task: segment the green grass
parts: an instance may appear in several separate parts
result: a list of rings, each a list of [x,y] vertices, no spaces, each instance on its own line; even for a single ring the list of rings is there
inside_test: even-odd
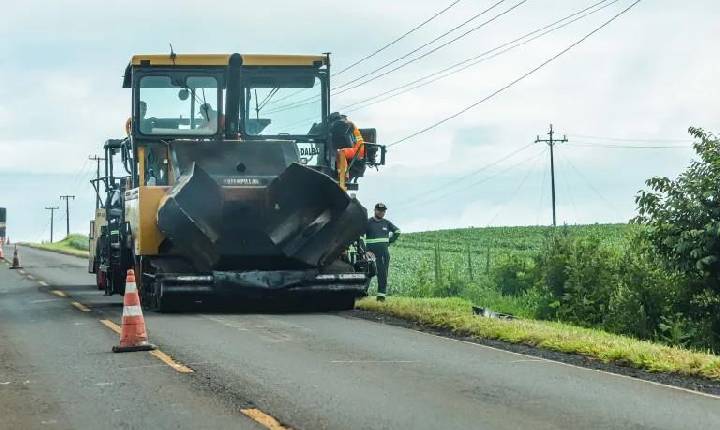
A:
[[[385,314],[434,327],[447,329],[459,335],[524,344],[549,350],[583,355],[603,361],[655,372],[668,372],[720,380],[720,356],[639,340],[594,329],[585,328],[554,322],[521,319],[513,320],[490,319],[473,315],[470,301],[460,298],[428,298],[390,297],[384,302],[378,302],[373,299],[364,299],[357,302],[356,308]]]
[[[489,281],[489,274],[498,261],[511,256],[530,258],[541,249],[545,241],[553,232],[553,227],[535,226],[527,227],[499,227],[454,229],[403,234],[397,242],[391,246],[391,260],[389,288],[391,294],[420,297],[427,296],[426,292],[418,287],[418,277],[434,279],[434,247],[439,246],[441,264],[446,276],[450,271],[470,282],[471,274],[473,283],[481,285]],[[625,246],[627,234],[639,226],[627,224],[592,224],[560,227],[579,237],[587,235],[601,235],[607,244],[620,247]]]
[[[31,243],[25,243],[24,245],[39,249],[83,257],[88,257],[89,246],[88,237],[80,234],[71,234],[60,241],[52,243],[43,243],[39,244]]]
[[[493,269],[506,258],[517,257],[531,261],[533,256],[542,250],[547,238],[553,234],[564,230],[576,237],[591,236],[601,236],[605,244],[615,247],[626,247],[629,235],[639,226],[628,224],[593,224],[587,225],[561,226],[556,229],[544,226],[465,228],[403,234],[397,242],[391,246],[391,260],[388,289],[390,294],[411,297],[458,296],[498,311],[529,318],[536,314],[537,298],[531,295],[517,296],[502,296],[493,277]],[[439,253],[439,259],[434,258],[436,246]],[[375,281],[371,289],[374,293]]]

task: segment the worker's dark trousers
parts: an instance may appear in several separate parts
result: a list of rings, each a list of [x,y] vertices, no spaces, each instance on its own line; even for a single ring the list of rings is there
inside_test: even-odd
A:
[[[378,293],[386,294],[388,273],[390,261],[390,254],[387,245],[374,246],[371,245],[367,247],[376,257],[378,289]]]

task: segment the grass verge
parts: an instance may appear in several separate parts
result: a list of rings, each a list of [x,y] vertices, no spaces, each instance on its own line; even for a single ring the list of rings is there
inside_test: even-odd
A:
[[[88,257],[89,254],[88,249],[88,237],[78,234],[71,234],[60,241],[52,243],[44,243],[40,244],[32,243],[23,243],[23,245],[34,248],[81,257]]]
[[[716,381],[720,380],[720,356],[639,340],[594,329],[580,327],[554,322],[521,319],[511,320],[490,319],[472,315],[472,303],[462,298],[425,298],[391,297],[384,302],[378,302],[371,298],[362,299],[355,304],[358,309],[376,312],[438,328],[450,330],[458,335],[517,343],[560,352],[585,355],[605,362],[628,366],[652,372],[663,372],[705,377]]]

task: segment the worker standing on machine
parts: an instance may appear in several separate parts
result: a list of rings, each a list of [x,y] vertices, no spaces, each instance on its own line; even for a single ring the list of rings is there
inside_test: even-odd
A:
[[[401,232],[393,223],[384,218],[387,208],[383,203],[376,203],[374,210],[374,216],[369,219],[367,224],[365,240],[368,250],[374,254],[376,259],[378,286],[377,301],[384,301],[387,293],[387,282],[390,258],[389,245],[397,240]]]

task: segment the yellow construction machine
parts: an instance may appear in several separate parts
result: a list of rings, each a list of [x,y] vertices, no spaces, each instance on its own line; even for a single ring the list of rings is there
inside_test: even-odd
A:
[[[172,53],[168,55],[135,55],[126,69],[123,87],[131,89],[132,109],[125,138],[105,142],[105,175],[93,182],[100,204],[91,227],[90,271],[97,274],[98,287],[108,294],[124,294],[126,270],[134,268],[143,307],[164,310],[212,299],[242,298],[251,301],[290,301],[315,304],[327,309],[352,308],[355,298],[365,294],[374,270],[372,255],[365,252],[360,239],[367,221],[367,211],[349,192],[356,190],[366,168],[384,164],[385,148],[375,143],[375,129],[358,129],[363,139],[353,138],[353,124],[340,114],[330,114],[330,55],[183,55]],[[349,160],[339,154],[353,145],[362,146]]]

